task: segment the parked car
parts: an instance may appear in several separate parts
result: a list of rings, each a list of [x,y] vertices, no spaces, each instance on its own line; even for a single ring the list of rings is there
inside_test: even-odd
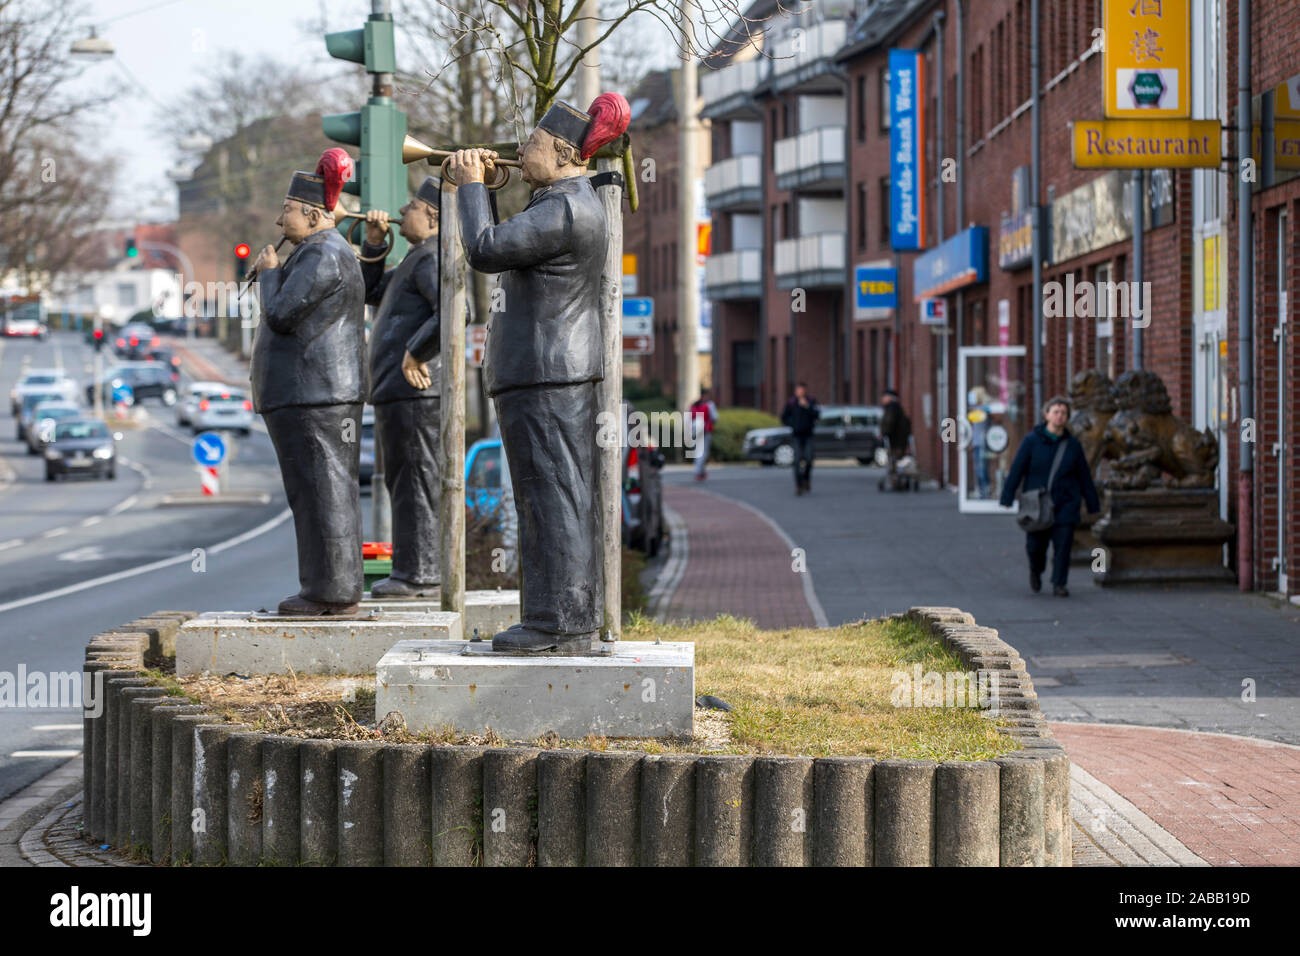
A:
[[[372,483],[375,467],[375,435],[374,428],[375,414],[373,406],[366,404],[363,408],[359,476],[361,485],[368,486]]]
[[[817,458],[854,458],[862,464],[872,464],[876,450],[882,443],[880,425],[883,409],[878,406],[856,406],[822,405],[821,414],[814,431],[814,452]],[[743,456],[767,465],[793,466],[794,454],[790,429],[786,426],[775,427],[751,430],[746,434],[743,445]]]
[[[83,474],[114,480],[116,475],[116,458],[115,441],[121,438],[120,433],[110,433],[107,424],[90,418],[59,422],[55,427],[52,440],[45,449],[45,480],[51,482],[68,475]]]
[[[195,433],[212,430],[232,430],[246,436],[250,434],[253,420],[253,404],[244,391],[226,386],[221,386],[217,389],[202,393],[191,417],[191,429]]]
[[[17,420],[15,438],[19,441],[25,441],[32,419],[33,410],[44,402],[66,401],[64,395],[56,390],[46,392],[29,392],[23,395]]]
[[[513,502],[510,473],[500,438],[492,437],[475,441],[465,453],[465,489],[467,514],[493,518],[499,523],[500,543],[504,551],[505,567],[512,569],[517,567],[518,518]]]
[[[652,558],[657,554],[663,537],[663,516],[661,472],[666,457],[652,444],[634,445],[629,443],[628,426],[625,420],[623,439],[622,526],[622,538],[627,545],[642,551]]]
[[[183,397],[176,403],[176,420],[178,427],[191,425],[194,414],[200,401],[205,394],[212,391],[219,391],[227,386],[224,382],[208,381],[191,382],[184,390]]]
[[[132,403],[141,402],[147,398],[158,398],[167,408],[176,404],[178,397],[178,386],[172,379],[170,368],[159,363],[136,363],[115,367],[100,381],[99,386],[105,404],[112,404],[114,389],[121,384],[129,385],[132,390]],[[95,386],[91,385],[86,388],[87,404],[93,405]]]
[[[59,421],[78,419],[84,417],[84,412],[78,405],[59,399],[39,403],[33,409],[25,427],[25,437],[28,447],[28,453],[33,455],[41,454],[53,435],[55,427]]]
[[[27,371],[10,391],[11,415],[17,416],[20,410],[22,397],[29,392],[58,393],[71,402],[76,400],[76,382],[61,369],[53,368],[32,368]]]
[[[173,382],[179,383],[181,376],[181,359],[172,349],[165,347],[158,347],[145,350],[140,358],[146,361],[157,362],[166,366],[170,369]]]

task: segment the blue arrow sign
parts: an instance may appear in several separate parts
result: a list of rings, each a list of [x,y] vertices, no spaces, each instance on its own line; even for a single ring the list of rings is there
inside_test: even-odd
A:
[[[132,404],[133,400],[133,390],[131,386],[125,383],[121,383],[114,386],[112,390],[112,402],[115,404]]]
[[[636,297],[634,298],[624,298],[622,302],[622,314],[624,318],[633,317],[653,317],[654,313],[653,305],[654,301],[652,297]]]
[[[226,456],[226,444],[218,432],[207,431],[195,436],[192,449],[193,458],[200,466],[213,467],[220,465]]]

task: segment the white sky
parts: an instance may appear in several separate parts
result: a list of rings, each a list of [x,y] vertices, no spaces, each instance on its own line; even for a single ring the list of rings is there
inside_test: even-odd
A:
[[[115,46],[113,58],[83,61],[77,83],[90,90],[112,80],[123,81],[127,92],[97,119],[91,134],[104,153],[121,157],[123,164],[112,215],[125,220],[168,221],[175,217],[176,189],[165,173],[175,165],[179,155],[177,145],[160,139],[154,128],[160,105],[201,80],[205,70],[236,49],[254,58],[261,55],[316,65],[322,78],[362,67],[328,57],[320,31],[307,32],[310,24],[324,19],[328,32],[360,28],[371,9],[368,0],[96,0],[88,0],[86,23]],[[663,59],[672,60],[672,46],[666,36],[662,38]],[[630,25],[633,30],[659,29],[651,23]],[[401,0],[394,0],[395,17],[401,19]],[[702,7],[711,8],[714,0],[704,0]],[[404,59],[399,40],[399,63]]]

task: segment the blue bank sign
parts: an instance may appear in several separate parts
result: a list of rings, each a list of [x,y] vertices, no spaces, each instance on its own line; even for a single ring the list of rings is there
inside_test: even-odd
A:
[[[891,198],[891,245],[894,250],[907,251],[925,248],[924,161],[923,61],[919,50],[895,50],[889,52],[890,160]]]
[[[916,258],[913,263],[913,288],[915,301],[940,296],[962,287],[987,281],[988,263],[988,229],[978,225],[959,233],[935,248]]]

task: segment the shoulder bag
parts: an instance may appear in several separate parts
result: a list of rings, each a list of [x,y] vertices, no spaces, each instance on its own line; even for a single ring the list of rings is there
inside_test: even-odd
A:
[[[1064,454],[1069,435],[1063,435],[1059,440],[1059,445],[1055,454],[1046,487],[1020,491],[1017,495],[1017,524],[1024,532],[1036,532],[1048,529],[1054,524],[1054,507],[1051,496],[1051,489],[1057,469]]]

